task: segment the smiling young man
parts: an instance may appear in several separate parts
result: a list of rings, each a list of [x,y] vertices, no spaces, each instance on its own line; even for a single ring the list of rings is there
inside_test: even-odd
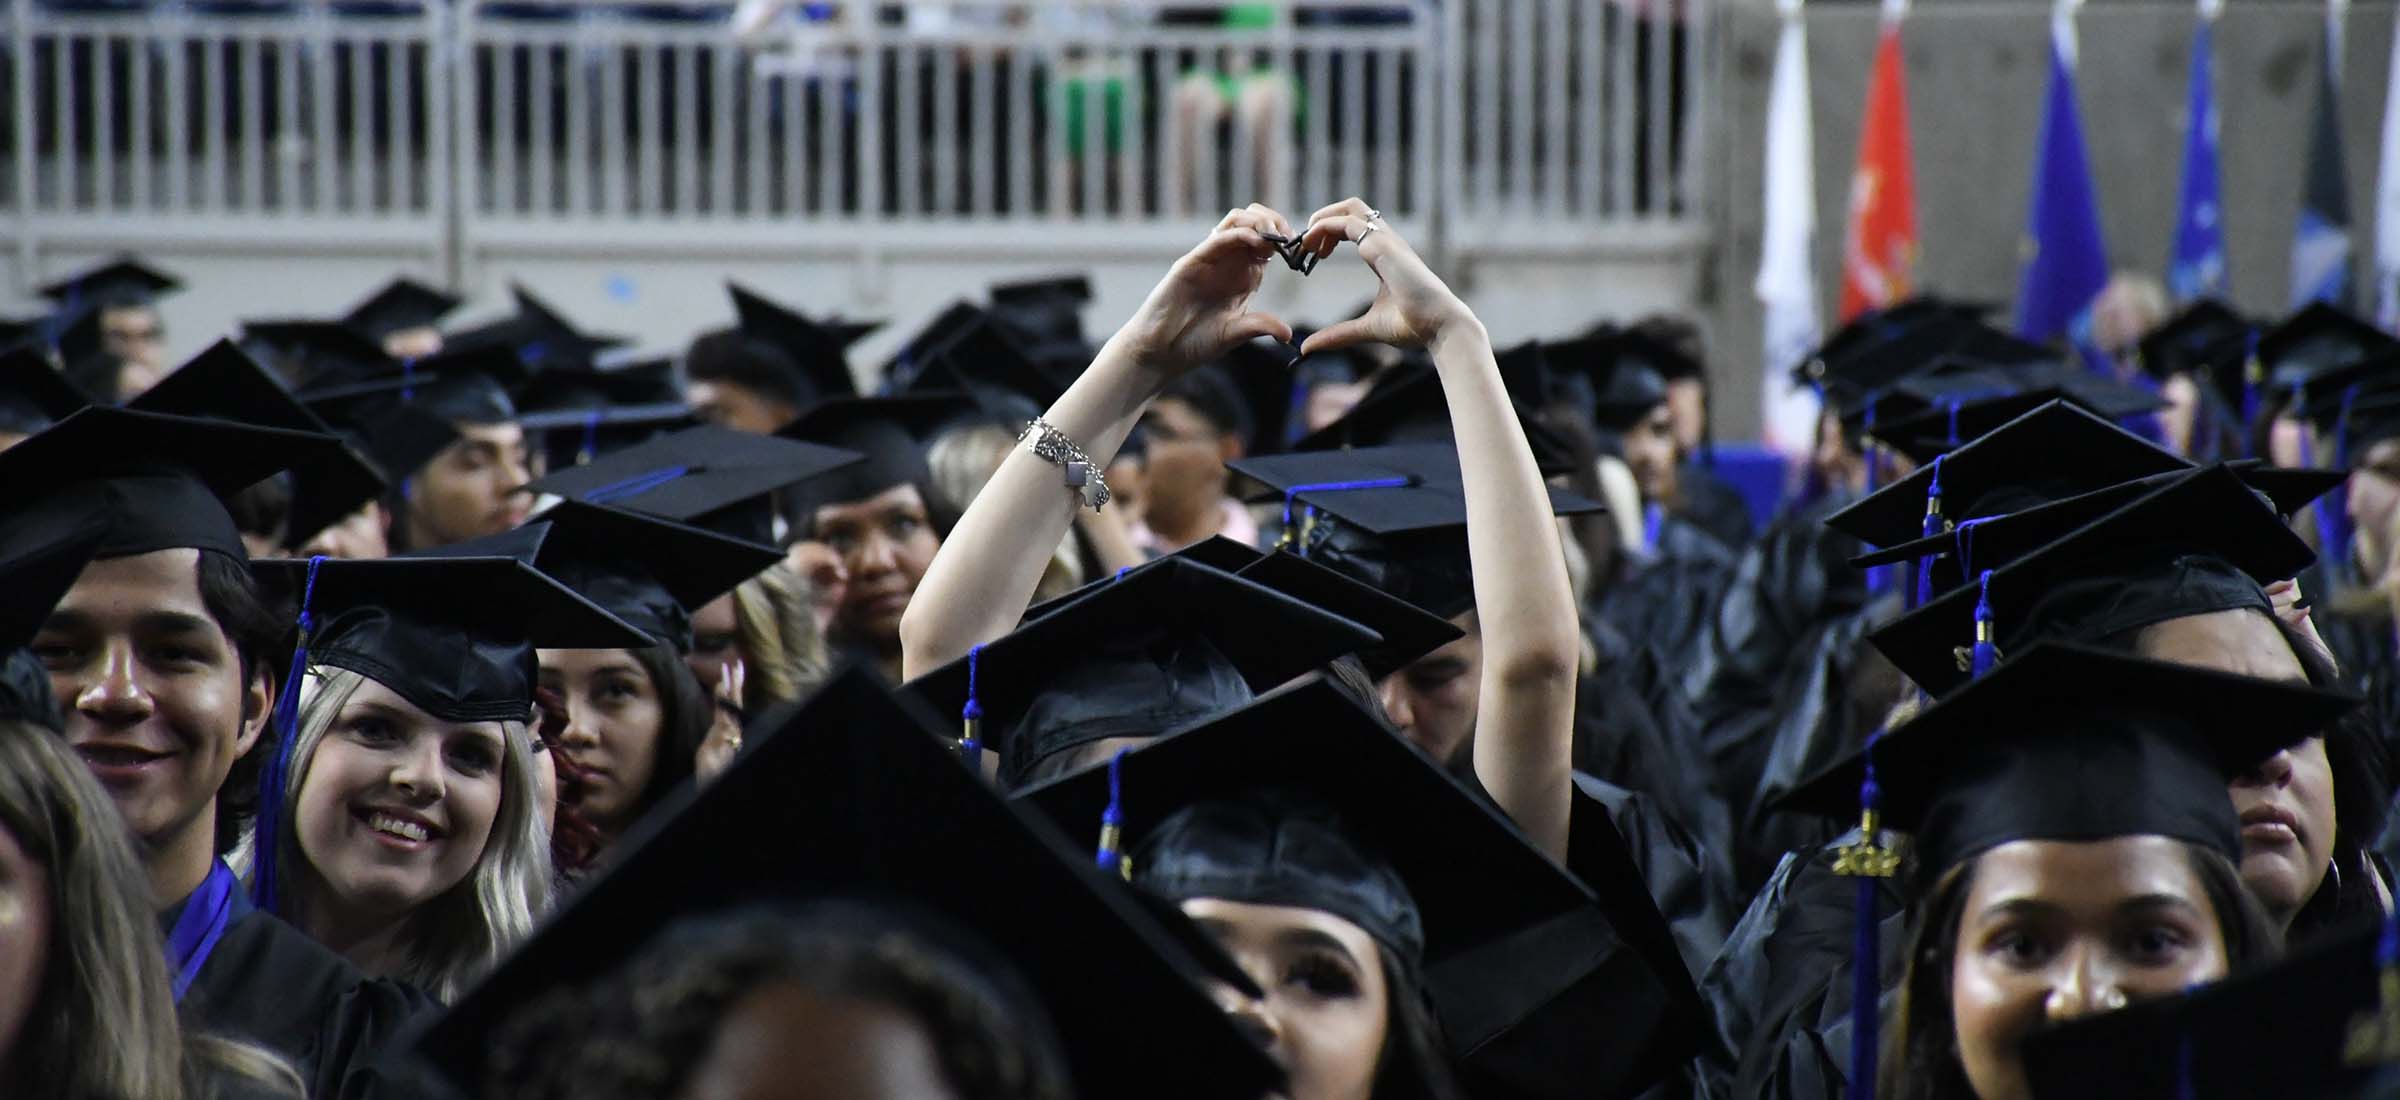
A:
[[[0,455],[0,485],[56,487],[46,496],[21,498],[2,522],[44,527],[93,524],[103,529],[93,558],[43,622],[32,645],[64,714],[66,736],[108,791],[136,840],[159,909],[179,1006],[193,1026],[263,1045],[297,1064],[313,1098],[420,1094],[375,1067],[383,1040],[428,1002],[403,986],[366,980],[358,971],[272,917],[254,910],[222,860],[254,798],[260,746],[275,704],[274,653],[283,629],[252,583],[241,538],[220,498],[294,464],[321,461],[335,447],[330,437],[118,409],[92,408]]]

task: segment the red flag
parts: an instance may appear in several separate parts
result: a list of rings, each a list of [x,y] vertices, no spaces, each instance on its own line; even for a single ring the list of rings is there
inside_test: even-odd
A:
[[[1846,322],[1865,310],[1885,308],[1911,293],[1918,248],[1911,151],[1906,113],[1898,19],[1884,20],[1867,100],[1859,160],[1851,181],[1843,255],[1843,290],[1839,317]]]

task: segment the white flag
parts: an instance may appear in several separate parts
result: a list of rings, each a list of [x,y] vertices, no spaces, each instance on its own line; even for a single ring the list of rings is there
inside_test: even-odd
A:
[[[2400,22],[2396,22],[2391,52],[2393,67],[2388,83],[2376,189],[2375,255],[2374,260],[2377,323],[2387,331],[2400,332]]]
[[[1783,20],[1769,98],[1764,156],[1762,253],[1754,291],[1763,308],[1764,440],[1769,447],[1804,459],[1813,445],[1818,409],[1815,398],[1796,384],[1791,375],[1822,339],[1814,274],[1815,187],[1804,18],[1798,0],[1781,0]]]

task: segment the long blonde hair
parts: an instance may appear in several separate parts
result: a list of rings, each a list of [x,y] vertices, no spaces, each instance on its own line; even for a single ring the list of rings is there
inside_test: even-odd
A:
[[[742,652],[750,659],[745,705],[755,709],[768,703],[797,701],[811,695],[830,671],[831,658],[822,632],[817,628],[807,579],[787,564],[779,562],[739,585],[733,593]]]
[[[43,1095],[61,1100],[181,1100],[208,1095],[209,1077],[231,1073],[274,1093],[298,1098],[304,1089],[291,1065],[262,1048],[181,1032],[148,881],[117,809],[79,758],[53,732],[19,721],[0,721],[0,825],[42,870],[49,894],[48,923],[51,939],[34,1005],[14,1046],[17,1081],[39,1082]]]
[[[551,902],[553,879],[548,826],[533,804],[538,794],[531,769],[548,764],[535,756],[528,722],[501,722],[504,747],[500,805],[486,845],[466,879],[444,893],[423,903],[413,917],[403,965],[392,975],[448,1003],[526,938]],[[316,752],[355,692],[369,679],[345,668],[311,668],[302,684],[296,730],[284,797],[286,805],[297,806]],[[286,813],[276,843],[281,867],[305,867],[296,831],[297,814]],[[284,874],[276,901],[279,912],[304,920],[297,874]],[[246,877],[251,867],[257,839],[253,831],[230,860]]]

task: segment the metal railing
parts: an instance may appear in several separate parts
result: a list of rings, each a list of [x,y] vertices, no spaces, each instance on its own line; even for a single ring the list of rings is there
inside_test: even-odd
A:
[[[57,243],[133,248],[171,243],[307,248],[311,241],[413,247],[447,267],[495,250],[774,251],[834,236],[935,248],[1152,247],[1253,198],[1292,210],[1348,194],[1370,195],[1395,220],[1486,240],[1515,229],[1546,243],[1695,223],[1708,4],[1678,10],[1650,0],[1352,0],[1243,6],[1255,16],[1194,25],[1151,3],[794,4],[762,21],[758,4],[624,0],[191,0],[138,8],[119,0],[9,0],[0,208],[15,214],[23,259]]]

